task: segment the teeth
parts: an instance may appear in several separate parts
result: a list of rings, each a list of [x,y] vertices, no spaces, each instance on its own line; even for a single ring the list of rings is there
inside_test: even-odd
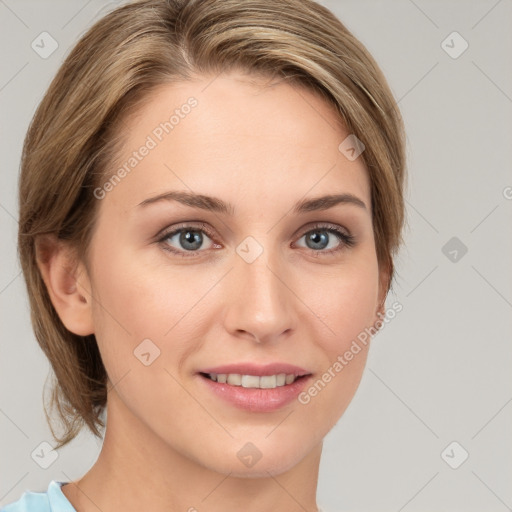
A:
[[[211,380],[221,383],[225,383],[236,386],[241,386],[245,388],[249,388],[272,389],[293,383],[297,377],[293,374],[280,374],[268,376],[243,375],[237,374],[220,374],[210,373],[208,375]]]
[[[276,387],[277,381],[276,375],[272,375],[274,376],[264,376],[260,377],[259,387],[266,389],[271,389]]]
[[[238,374],[228,374],[227,377],[227,383],[231,385],[240,386],[241,386],[242,382],[242,376]]]
[[[263,387],[261,386],[260,385],[260,377],[251,375],[242,375],[241,378],[241,383],[242,387],[247,388],[252,388]],[[229,375],[228,377],[228,383],[232,384],[229,380]]]

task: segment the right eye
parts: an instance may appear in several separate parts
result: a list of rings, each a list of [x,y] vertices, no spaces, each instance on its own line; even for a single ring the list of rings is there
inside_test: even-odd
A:
[[[214,243],[210,238],[211,234],[204,224],[200,228],[192,225],[184,225],[166,232],[159,238],[158,242],[162,244],[164,249],[179,256],[186,257],[194,257],[198,253],[203,252],[213,247],[220,247],[220,245]],[[208,249],[200,250],[206,237],[211,243]]]

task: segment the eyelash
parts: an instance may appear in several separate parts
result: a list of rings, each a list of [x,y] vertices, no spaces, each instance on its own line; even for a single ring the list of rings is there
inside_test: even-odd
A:
[[[192,225],[186,224],[167,232],[157,239],[157,243],[161,244],[164,250],[181,257],[197,257],[197,254],[203,252],[203,250],[189,251],[181,251],[170,247],[166,242],[170,238],[179,233],[189,231],[205,233],[214,242],[214,234],[203,224],[201,228]],[[331,255],[335,254],[347,247],[353,247],[356,242],[355,237],[349,234],[337,227],[332,225],[317,224],[307,231],[303,233],[299,239],[312,232],[319,231],[327,232],[333,234],[341,242],[340,246],[334,249],[326,250],[318,250],[310,249],[310,251],[316,255],[318,254]]]

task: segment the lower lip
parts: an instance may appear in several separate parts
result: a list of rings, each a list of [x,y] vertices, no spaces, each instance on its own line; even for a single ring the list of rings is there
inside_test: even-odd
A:
[[[245,388],[241,386],[235,386],[224,383],[219,383],[199,374],[200,380],[204,382],[208,388],[218,396],[235,406],[253,412],[271,412],[279,409],[292,402],[300,393],[304,388],[312,375],[302,377],[295,381],[291,384],[270,389],[250,388]]]

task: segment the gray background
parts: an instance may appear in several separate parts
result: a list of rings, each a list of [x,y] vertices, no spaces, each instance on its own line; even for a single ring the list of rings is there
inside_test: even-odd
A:
[[[397,262],[398,278],[387,305],[399,300],[404,310],[375,338],[362,382],[353,402],[325,441],[318,492],[319,504],[330,510],[377,511],[503,511],[512,509],[512,395],[511,362],[512,300],[511,259],[512,175],[512,0],[463,1],[401,0],[393,1],[323,1],[369,49],[383,70],[400,105],[406,123],[410,180],[407,194],[408,222],[406,245]],[[80,35],[102,14],[117,2],[84,1],[26,1],[0,0],[1,68],[0,84],[2,179],[0,190],[0,221],[2,228],[0,279],[1,345],[0,373],[2,381],[0,401],[0,505],[19,499],[23,490],[45,490],[51,479],[67,481],[82,476],[96,460],[101,444],[84,431],[76,441],[59,452],[58,459],[47,469],[39,468],[30,455],[42,441],[53,442],[42,411],[42,388],[50,368],[32,334],[25,290],[16,255],[17,206],[16,189],[22,141],[36,107],[59,66]],[[44,60],[30,46],[42,31],[49,32],[60,47]],[[448,36],[456,30],[470,46],[457,59],[447,54],[460,51],[462,41]],[[470,456],[457,470],[449,466],[460,462],[464,449]],[[454,244],[442,249],[452,237],[458,237]],[[457,447],[441,454],[455,440]]]

